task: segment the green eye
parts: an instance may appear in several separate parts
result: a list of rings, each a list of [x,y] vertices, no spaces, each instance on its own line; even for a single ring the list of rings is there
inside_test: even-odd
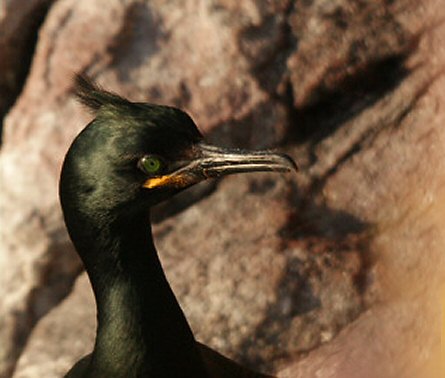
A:
[[[162,163],[161,159],[155,156],[145,156],[140,159],[139,164],[140,167],[145,173],[150,174],[154,174],[158,172],[162,167]]]

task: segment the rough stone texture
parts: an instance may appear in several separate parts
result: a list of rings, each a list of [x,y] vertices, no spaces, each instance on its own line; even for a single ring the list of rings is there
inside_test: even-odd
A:
[[[37,36],[37,31],[44,18],[48,8],[53,2],[53,0],[5,0],[0,2],[0,98],[0,118],[3,119],[6,113],[16,98],[22,86],[31,61]]]
[[[190,1],[181,6],[169,1],[87,1],[59,0],[51,9],[40,33],[33,64],[24,92],[5,121],[5,141],[1,155],[1,181],[9,184],[1,192],[2,242],[0,253],[0,371],[7,377],[35,321],[65,296],[79,271],[78,261],[70,249],[57,205],[56,182],[61,159],[70,140],[87,119],[70,97],[72,71],[84,71],[97,77],[102,84],[134,99],[176,104],[188,110],[211,141],[234,146],[271,146],[282,142],[303,168],[298,177],[289,179],[266,175],[228,178],[219,185],[201,188],[158,210],[155,232],[164,266],[199,339],[248,364],[279,370],[282,377],[433,377],[440,340],[440,288],[445,282],[443,218],[444,178],[444,41],[440,0],[422,2],[398,1]],[[39,323],[19,363],[16,377],[59,376],[77,357],[91,349],[94,314],[84,276],[70,296]],[[204,195],[208,196],[191,207],[187,206]],[[73,340],[83,340],[71,350]]]

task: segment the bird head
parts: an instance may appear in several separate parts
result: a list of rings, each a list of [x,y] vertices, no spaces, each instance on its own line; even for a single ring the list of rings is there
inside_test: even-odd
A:
[[[242,150],[226,149],[205,144],[202,136],[192,119],[184,112],[173,107],[131,102],[115,94],[104,90],[85,77],[79,76],[76,79],[76,94],[80,101],[92,111],[95,117],[73,142],[66,156],[62,171],[60,187],[62,206],[99,217],[129,215],[144,211],[180,191],[204,180],[234,173],[258,171],[272,171],[283,172],[296,170],[296,165],[288,156],[267,151],[250,152]]]

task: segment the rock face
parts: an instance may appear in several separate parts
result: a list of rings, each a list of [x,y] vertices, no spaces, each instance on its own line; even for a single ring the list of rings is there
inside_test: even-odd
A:
[[[282,377],[434,377],[436,355],[440,350],[440,288],[445,282],[443,218],[444,180],[444,105],[445,30],[442,24],[440,0],[417,1],[271,1],[193,0],[180,5],[166,0],[142,1],[88,1],[60,0],[56,2],[26,2],[41,7],[52,4],[39,32],[31,67],[22,93],[5,119],[1,159],[0,340],[0,377],[10,377],[20,355],[15,377],[60,377],[77,358],[91,350],[94,334],[94,304],[84,273],[69,293],[82,268],[65,233],[57,198],[58,171],[68,144],[89,118],[71,98],[72,74],[78,71],[91,75],[108,88],[130,98],[180,106],[189,112],[211,142],[242,147],[275,147],[280,145],[299,162],[301,173],[293,178],[265,174],[234,177],[200,188],[156,209],[155,237],[164,268],[198,338],[218,350],[246,364],[279,373]],[[11,51],[16,18],[29,19],[28,7],[20,13],[7,13],[14,1],[0,9],[0,52]]]

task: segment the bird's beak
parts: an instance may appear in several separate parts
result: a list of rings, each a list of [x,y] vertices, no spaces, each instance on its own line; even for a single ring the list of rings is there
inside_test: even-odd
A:
[[[179,169],[164,175],[150,178],[144,183],[143,187],[150,189],[165,187],[184,188],[192,185],[209,178],[215,178],[235,173],[258,172],[266,171],[281,172],[289,172],[299,170],[296,164],[288,155],[266,151],[250,151],[234,149],[227,149],[208,145],[201,143],[194,146],[192,158],[184,163]]]

